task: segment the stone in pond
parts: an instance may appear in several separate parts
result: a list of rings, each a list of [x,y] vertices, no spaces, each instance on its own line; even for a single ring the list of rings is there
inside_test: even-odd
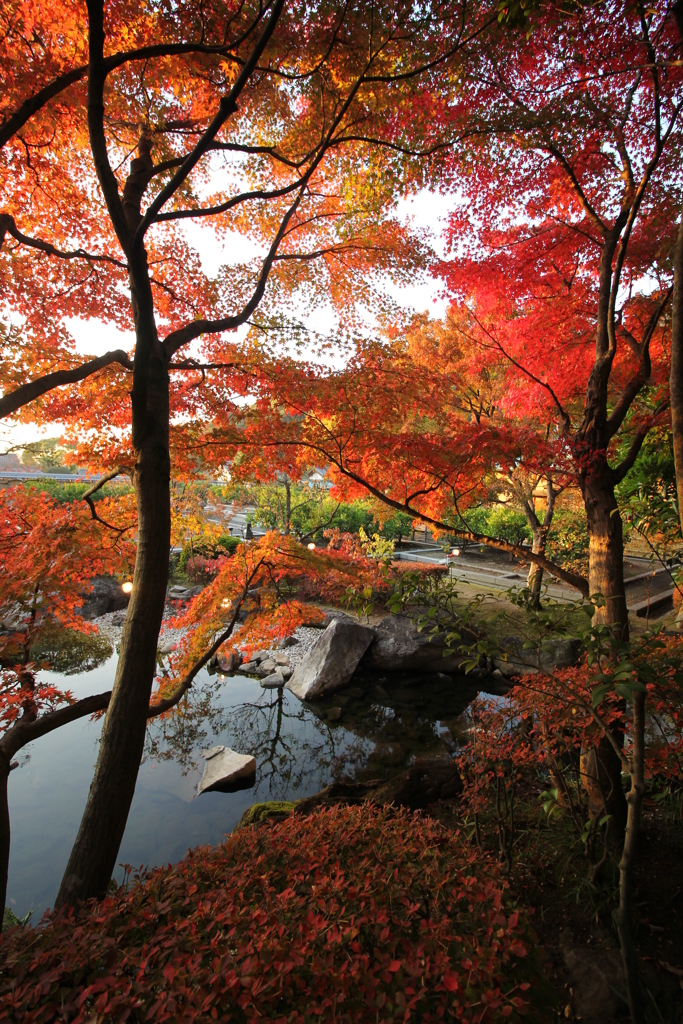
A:
[[[289,666],[289,659],[287,655],[279,653],[275,653],[272,658],[275,663],[280,666]]]
[[[264,689],[280,689],[284,687],[285,681],[284,675],[280,669],[277,670],[262,678],[260,684]]]
[[[286,686],[300,699],[308,699],[343,688],[349,681],[363,655],[374,638],[374,630],[349,619],[335,618],[324,631],[319,639],[303,660],[297,665]]]
[[[253,756],[241,754],[224,746],[220,745],[203,751],[202,755],[206,761],[204,772],[198,788],[199,793],[210,791],[233,792],[242,789],[251,788],[255,782],[256,761]]]
[[[241,654],[237,651],[233,650],[227,655],[222,653],[217,656],[217,665],[221,672],[227,673],[235,671],[240,666],[241,660]]]
[[[376,640],[370,648],[364,660],[368,667],[393,672],[420,672],[427,670],[446,672],[457,672],[465,657],[448,653],[445,648],[443,637],[433,635],[428,631],[420,632],[412,618],[405,615],[388,615],[376,628]]]

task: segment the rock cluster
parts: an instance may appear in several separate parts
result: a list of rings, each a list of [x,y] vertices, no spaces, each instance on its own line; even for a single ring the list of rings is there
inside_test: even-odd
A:
[[[217,664],[221,671],[257,676],[264,688],[287,688],[302,700],[311,700],[347,687],[358,668],[397,676],[427,673],[450,676],[462,674],[463,656],[447,651],[443,639],[426,632],[419,632],[413,619],[405,615],[389,615],[376,626],[363,625],[344,612],[328,613],[320,628],[302,627],[280,644],[280,649],[255,652],[247,663],[219,658]],[[497,678],[524,675],[574,664],[581,653],[580,644],[573,640],[557,639],[545,644],[540,651],[525,649],[521,639],[507,636],[501,643],[507,654],[504,658],[489,660],[486,666],[475,670],[471,675],[495,692]],[[240,659],[236,652],[231,659]]]
[[[252,654],[250,661],[240,667],[240,674],[251,675],[260,678],[262,687],[268,689],[281,689],[290,678],[292,674],[292,668],[290,662],[290,657],[282,652],[259,651]]]

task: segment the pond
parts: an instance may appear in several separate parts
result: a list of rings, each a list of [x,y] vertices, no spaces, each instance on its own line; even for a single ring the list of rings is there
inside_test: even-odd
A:
[[[452,748],[457,719],[477,693],[476,683],[433,673],[405,679],[355,676],[350,687],[314,704],[306,705],[288,691],[263,690],[258,680],[242,676],[226,677],[202,671],[186,704],[171,717],[150,724],[131,812],[119,856],[120,865],[150,866],[176,862],[197,844],[218,844],[235,826],[246,809],[257,801],[299,799],[343,778],[384,778],[409,765],[414,756],[445,754]],[[32,910],[34,923],[53,902],[79,825],[97,753],[101,723],[85,719],[62,728],[20,751],[19,764],[8,780],[12,838],[7,903],[19,917]],[[219,743],[257,758],[256,783],[249,789],[232,793],[210,792],[196,795],[204,764],[200,751]],[[115,654],[97,668],[75,677],[43,671],[42,677],[71,690],[77,698],[111,688],[116,664]],[[119,865],[115,877],[121,881],[125,869]]]

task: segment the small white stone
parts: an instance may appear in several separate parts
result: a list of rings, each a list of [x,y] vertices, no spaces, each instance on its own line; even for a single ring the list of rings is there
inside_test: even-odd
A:
[[[239,783],[249,785],[249,780],[256,775],[256,761],[253,756],[241,754],[223,746],[217,746],[203,752],[203,756],[208,761],[198,788],[199,793],[215,789],[228,790],[232,788],[243,788]]]

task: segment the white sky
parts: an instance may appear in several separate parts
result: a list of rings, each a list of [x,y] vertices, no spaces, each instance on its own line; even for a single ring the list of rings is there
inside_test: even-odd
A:
[[[221,266],[243,261],[257,254],[256,248],[251,241],[234,234],[227,243],[219,243],[210,228],[189,222],[186,229],[189,241],[199,254],[204,271],[211,277],[215,276]],[[448,214],[455,204],[454,198],[441,196],[425,190],[412,199],[401,201],[398,207],[399,219],[410,219],[416,228],[426,230],[433,246],[440,255],[445,255],[442,233],[445,228]],[[70,318],[65,322],[75,340],[77,353],[96,356],[120,347],[130,352],[134,343],[132,332],[121,332],[113,325],[92,319]],[[386,290],[402,308],[419,312],[429,311],[431,317],[443,317],[447,304],[442,292],[441,282],[424,274],[422,278],[409,286],[396,286],[391,282],[386,282]],[[13,445],[25,444],[43,437],[56,437],[62,431],[58,423],[42,429],[32,425],[0,423],[0,454]],[[321,307],[306,314],[305,323],[320,335],[335,330],[336,324],[331,308]]]

